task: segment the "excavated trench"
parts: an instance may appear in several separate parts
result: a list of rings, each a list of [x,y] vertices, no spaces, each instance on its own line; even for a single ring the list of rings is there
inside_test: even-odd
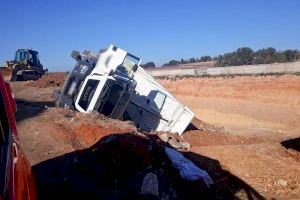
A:
[[[61,77],[49,74],[47,78],[32,82],[13,83],[12,87],[18,102],[17,123],[22,146],[31,163],[36,174],[39,196],[43,199],[49,199],[59,194],[63,196],[71,195],[75,199],[84,197],[109,199],[148,198],[141,190],[143,180],[150,174],[155,174],[158,178],[151,181],[158,182],[159,194],[151,199],[198,199],[204,196],[217,199],[248,199],[249,195],[253,198],[262,199],[280,198],[284,199],[293,198],[300,198],[300,161],[293,155],[298,155],[299,130],[300,80],[299,76],[257,77],[212,78],[169,80],[160,80],[163,85],[175,96],[195,112],[199,120],[195,119],[183,137],[175,137],[174,141],[190,142],[191,150],[184,151],[185,156],[190,159],[198,166],[207,171],[215,182],[214,187],[208,190],[204,188],[201,182],[186,182],[180,178],[178,171],[174,169],[162,151],[162,146],[167,145],[163,140],[155,135],[145,135],[139,132],[132,123],[109,119],[96,113],[87,115],[63,109],[52,108],[53,104],[52,92],[63,82]],[[295,141],[289,138],[297,138]]]

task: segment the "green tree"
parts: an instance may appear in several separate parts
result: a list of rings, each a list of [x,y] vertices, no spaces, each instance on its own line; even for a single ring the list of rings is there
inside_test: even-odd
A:
[[[286,56],[285,57],[286,61],[288,62],[292,62],[297,60],[298,52],[299,54],[298,50],[287,50],[282,53]]]
[[[212,61],[212,60],[211,56],[205,55],[207,56],[201,56],[200,58],[200,62],[203,62]]]
[[[185,64],[186,62],[182,57],[180,61],[181,64]]]
[[[167,63],[166,63],[163,65],[161,66],[174,66],[180,64],[180,62],[176,60],[172,60],[170,61]]]
[[[198,61],[193,57],[189,59],[189,63],[194,63]]]
[[[141,67],[145,68],[143,69],[155,68],[156,67],[154,62],[148,62],[144,64],[141,64]]]
[[[271,47],[267,48],[261,49],[255,52],[254,55],[255,59],[254,63],[257,64],[265,64],[272,63],[276,62],[277,58],[277,50],[274,48]]]
[[[237,49],[237,50],[234,56],[233,61],[233,65],[250,65],[254,63],[254,53],[252,49],[248,47],[244,47]]]

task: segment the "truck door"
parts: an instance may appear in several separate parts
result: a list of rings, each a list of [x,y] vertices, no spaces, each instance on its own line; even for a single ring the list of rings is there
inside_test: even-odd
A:
[[[181,110],[182,106],[179,102],[172,98],[168,96],[166,96],[164,103],[161,108],[161,112],[160,113],[162,117],[163,118],[169,122],[173,121],[176,116],[180,110]]]
[[[168,131],[172,128],[170,126],[174,120],[177,116],[179,111],[182,106],[175,100],[162,91],[156,90],[151,90],[148,95],[135,94],[132,99],[127,110],[130,118],[134,121],[137,126],[143,130],[148,131],[154,130],[161,131]],[[153,89],[156,87],[151,87],[151,85],[147,85]]]
[[[149,99],[155,105],[150,107],[154,108],[151,110],[158,112],[158,116],[160,117],[160,122],[158,125],[157,130],[167,131],[171,130],[172,123],[179,117],[180,113],[183,109],[182,110],[182,105],[177,101],[162,91],[155,91],[154,94],[153,98]]]

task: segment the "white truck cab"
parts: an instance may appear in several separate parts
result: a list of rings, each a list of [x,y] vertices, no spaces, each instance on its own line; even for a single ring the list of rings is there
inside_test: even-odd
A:
[[[62,91],[56,99],[57,106],[72,108],[84,113],[90,112],[94,110],[112,118],[120,119],[124,118],[132,120],[139,129],[146,131],[167,131],[182,134],[195,115],[192,111],[183,105],[142,68],[140,65],[141,60],[137,57],[115,46],[111,45],[107,50],[100,51],[99,55],[87,51],[82,53],[77,52],[73,52],[72,56],[78,62],[68,77],[64,84]]]
[[[108,49],[104,50],[99,55],[96,65],[90,74],[85,79],[75,101],[75,107],[78,111],[86,113],[95,110],[105,115],[115,118],[121,118],[133,93],[136,86],[136,82],[133,78],[133,74],[137,69],[140,63],[140,59],[128,53],[121,49],[111,45]]]

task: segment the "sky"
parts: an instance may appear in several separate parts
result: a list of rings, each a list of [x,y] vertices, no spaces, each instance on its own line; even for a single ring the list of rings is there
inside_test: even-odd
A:
[[[82,51],[87,49],[96,52],[113,44],[141,58],[143,62],[154,61],[157,66],[174,59],[197,57],[205,55],[216,56],[246,46],[255,50],[266,47],[274,47],[279,50],[290,49],[300,49],[300,0],[294,0],[205,0],[112,0],[106,1],[102,0],[42,0],[38,1],[34,0],[0,0],[0,64],[12,59],[17,48],[31,48],[39,51],[41,63],[51,71],[67,71],[72,69],[76,62],[69,56],[72,50]]]

